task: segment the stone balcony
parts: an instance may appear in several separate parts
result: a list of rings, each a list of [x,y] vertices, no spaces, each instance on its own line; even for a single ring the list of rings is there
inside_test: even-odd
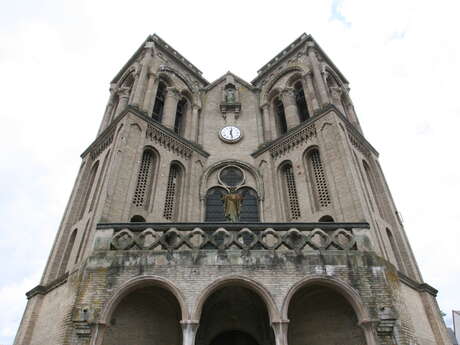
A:
[[[369,223],[103,223],[98,224],[94,244],[94,251],[108,250],[117,251],[194,251],[215,250],[222,251],[229,250],[252,251],[279,251],[301,253],[306,253],[314,251],[372,251],[368,235]]]

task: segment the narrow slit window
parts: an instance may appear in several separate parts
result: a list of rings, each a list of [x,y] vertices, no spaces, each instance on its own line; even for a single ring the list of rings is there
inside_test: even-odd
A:
[[[314,192],[316,196],[316,201],[319,207],[326,207],[330,205],[331,201],[328,189],[326,176],[320,156],[319,151],[315,149],[310,152],[309,155],[310,172],[311,182],[314,187]]]
[[[164,218],[170,220],[174,220],[177,216],[178,202],[181,178],[181,171],[180,167],[174,164],[175,165],[171,165],[170,171],[168,179],[164,209]]]
[[[132,202],[134,206],[141,207],[145,207],[147,204],[147,197],[150,193],[151,183],[153,178],[153,174],[154,156],[153,152],[149,150],[145,150],[143,154],[139,170],[138,175],[137,183]]]
[[[289,163],[283,166],[282,171],[284,182],[285,191],[285,195],[288,207],[289,215],[290,219],[293,220],[299,219],[301,217],[297,190],[296,185],[295,178],[292,165]]]

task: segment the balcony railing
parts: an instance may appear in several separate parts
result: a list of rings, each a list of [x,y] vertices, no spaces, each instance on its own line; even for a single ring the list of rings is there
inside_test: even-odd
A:
[[[94,246],[94,250],[114,250],[123,251],[127,250],[176,251],[221,250],[267,250],[304,252],[317,250],[324,251],[334,250],[345,251],[361,250],[366,251],[371,250],[368,235],[369,223],[364,223],[105,223],[98,224]]]

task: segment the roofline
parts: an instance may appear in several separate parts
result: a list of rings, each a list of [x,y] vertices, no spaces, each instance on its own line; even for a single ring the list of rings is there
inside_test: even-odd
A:
[[[231,71],[227,71],[227,72],[216,79],[205,87],[204,90],[209,90],[216,86],[217,85],[228,75],[232,75],[234,78],[236,80],[241,84],[251,90],[256,90],[257,88],[252,84],[246,81],[232,72]]]
[[[127,68],[129,68],[142,52],[147,42],[152,42],[163,50],[171,57],[177,61],[180,65],[184,67],[190,72],[205,85],[208,85],[209,83],[202,75],[201,71],[178,52],[172,46],[167,43],[160,37],[156,34],[152,34],[147,37],[140,46],[115,76],[110,83],[116,83],[122,76],[125,72]]]
[[[254,85],[264,76],[271,71],[283,61],[284,61],[286,57],[290,55],[294,50],[298,48],[304,43],[309,42],[307,41],[313,42],[316,47],[328,63],[337,73],[343,80],[347,85],[349,82],[327,55],[320,46],[314,39],[310,34],[303,33],[295,40],[285,48],[267,63],[260,68],[257,72],[259,74],[250,82]]]

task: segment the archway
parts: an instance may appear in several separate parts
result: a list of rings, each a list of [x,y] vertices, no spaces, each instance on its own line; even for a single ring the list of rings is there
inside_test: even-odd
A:
[[[181,316],[181,308],[175,296],[169,291],[159,286],[141,286],[124,296],[115,308],[110,318],[110,321],[105,330],[102,345],[134,344],[139,345],[163,344],[176,345],[182,345],[182,333],[180,324]]]
[[[332,344],[351,345],[362,345],[367,344],[365,335],[358,323],[358,318],[352,306],[346,298],[336,290],[326,285],[316,284],[313,284],[303,287],[296,291],[290,301],[288,309],[289,326],[288,331],[288,345],[305,345],[309,344],[324,345]]]
[[[236,344],[243,345],[258,345],[257,341],[252,337],[249,333],[240,331],[233,330],[231,331],[226,331],[221,333],[217,336],[211,341],[210,345],[232,345]]]
[[[235,283],[217,288],[206,300],[203,306],[198,330],[195,343],[197,345],[275,345],[275,340],[267,307],[264,301],[257,293],[246,287]]]

